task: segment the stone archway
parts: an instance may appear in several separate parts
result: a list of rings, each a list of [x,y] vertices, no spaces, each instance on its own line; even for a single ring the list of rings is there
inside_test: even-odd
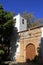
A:
[[[34,60],[34,59],[36,55],[35,46],[34,45],[30,43],[30,45],[29,43],[26,47],[26,60]]]

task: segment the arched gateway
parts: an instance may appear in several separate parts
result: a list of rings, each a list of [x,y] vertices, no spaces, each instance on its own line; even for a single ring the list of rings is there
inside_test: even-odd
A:
[[[19,48],[20,52],[19,50],[18,54],[16,53],[17,54],[16,58],[16,62],[22,63],[27,61],[28,60],[34,60],[35,57],[36,59],[36,55],[37,57],[39,53],[38,52],[38,48],[40,48],[39,43],[40,45],[41,39],[41,29],[40,28],[36,28],[34,29],[30,30],[32,29],[25,31],[19,32],[20,37],[19,41],[20,39],[19,44],[20,44]]]
[[[26,47],[26,60],[34,60],[34,59],[36,55],[35,46],[34,45],[30,43],[30,45],[29,43]]]

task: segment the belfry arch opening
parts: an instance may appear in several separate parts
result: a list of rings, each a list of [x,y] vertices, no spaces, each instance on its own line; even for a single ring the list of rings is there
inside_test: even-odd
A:
[[[35,56],[36,56],[35,45],[31,43],[29,43],[26,47],[26,61],[30,61],[29,60],[31,61],[34,60]]]

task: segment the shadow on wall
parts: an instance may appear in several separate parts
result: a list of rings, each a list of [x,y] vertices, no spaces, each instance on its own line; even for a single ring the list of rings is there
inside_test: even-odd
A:
[[[15,27],[11,36],[10,45],[10,51],[9,56],[11,60],[15,60],[15,53],[18,46],[19,45],[16,45],[17,40],[18,36],[17,30],[18,31],[16,27]]]
[[[28,60],[27,59],[27,63],[31,62],[41,65],[39,64],[43,65],[43,38],[41,38],[41,41],[38,48],[37,49],[38,53],[38,57],[37,54],[34,59],[35,60],[30,60],[32,61]]]
[[[40,64],[43,64],[43,38],[41,38],[41,41],[38,48],[37,47],[38,54],[39,55],[35,57],[34,62],[36,62]]]
[[[41,45],[40,43],[41,50],[40,48],[41,52],[40,51],[41,54],[42,59],[41,57],[42,60],[42,65],[43,63],[43,36],[41,39]]]
[[[42,64],[43,65],[43,38],[41,38],[41,43],[38,45],[41,46],[37,48],[38,53],[38,57],[37,54],[34,59],[35,60],[29,61],[31,60],[27,60],[27,63],[32,62],[36,63],[37,64],[38,63],[40,65]]]

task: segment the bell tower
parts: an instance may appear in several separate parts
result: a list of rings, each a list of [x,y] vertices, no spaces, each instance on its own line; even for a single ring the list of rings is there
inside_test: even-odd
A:
[[[14,19],[16,23],[15,22],[15,27],[17,27],[19,33],[20,32],[26,30],[27,30],[27,20],[24,18],[19,14],[15,16],[14,16],[13,20]]]

